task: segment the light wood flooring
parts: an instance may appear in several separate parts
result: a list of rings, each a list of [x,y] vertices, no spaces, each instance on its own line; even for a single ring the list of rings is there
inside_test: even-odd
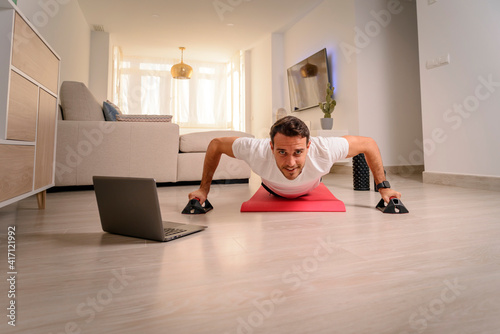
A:
[[[34,196],[0,210],[0,333],[142,333],[371,333],[413,334],[418,333],[500,333],[500,192],[466,189],[421,183],[421,176],[406,177],[388,175],[393,187],[403,193],[402,200],[411,213],[395,215],[384,214],[374,208],[380,197],[373,191],[358,192],[352,190],[352,177],[346,174],[330,174],[322,180],[336,196],[346,203],[347,213],[239,213],[240,205],[258,189],[259,179],[252,177],[250,184],[214,185],[209,198],[216,209],[205,215],[190,216],[180,214],[194,186],[158,188],[163,219],[210,226],[205,231],[167,243],[162,243],[102,233],[93,191],[48,193],[46,210],[38,210]],[[16,327],[7,325],[9,312],[7,246],[8,226],[16,226]]]

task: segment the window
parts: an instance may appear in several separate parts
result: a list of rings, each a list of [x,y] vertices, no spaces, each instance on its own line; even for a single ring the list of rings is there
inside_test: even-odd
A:
[[[162,114],[173,115],[173,122],[185,128],[228,129],[243,130],[244,124],[240,121],[244,118],[240,100],[241,83],[240,64],[240,57],[236,57],[238,63],[207,63],[188,61],[189,65],[193,67],[193,77],[188,80],[176,80],[171,77],[170,69],[176,61],[163,59],[151,59],[132,57],[124,57],[120,60],[113,60],[118,73],[113,76],[119,82],[113,84],[115,92],[113,96],[118,99],[118,104],[124,113],[131,114]],[[120,53],[114,52],[115,57]]]

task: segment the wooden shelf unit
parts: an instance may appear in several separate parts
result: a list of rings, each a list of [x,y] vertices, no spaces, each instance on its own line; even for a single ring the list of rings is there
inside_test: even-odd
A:
[[[56,131],[60,58],[40,35],[35,28],[19,11],[16,5],[10,0],[0,0],[0,35],[9,37],[2,38],[0,43],[0,208],[37,193],[39,208],[44,208],[46,190],[54,185]]]

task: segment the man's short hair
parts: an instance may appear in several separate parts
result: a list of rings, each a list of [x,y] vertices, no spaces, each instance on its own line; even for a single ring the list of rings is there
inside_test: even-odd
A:
[[[294,137],[298,136],[302,138],[306,138],[306,142],[308,145],[310,137],[310,133],[307,125],[303,121],[296,117],[292,116],[287,116],[282,118],[275,122],[270,131],[270,135],[271,141],[274,146],[274,138],[277,133],[280,133],[288,137]]]

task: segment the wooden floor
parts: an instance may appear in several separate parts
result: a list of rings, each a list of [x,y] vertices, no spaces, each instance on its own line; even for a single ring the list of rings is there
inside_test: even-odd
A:
[[[209,198],[216,209],[206,215],[188,216],[179,214],[187,202],[187,194],[194,186],[158,188],[164,220],[209,225],[207,230],[172,242],[160,243],[102,233],[93,191],[48,193],[46,210],[37,210],[36,198],[30,198],[0,210],[0,305],[1,333],[220,333],[391,333],[402,334],[425,333],[500,333],[500,193],[426,184],[418,177],[389,176],[393,187],[403,193],[403,202],[411,212],[405,215],[385,215],[374,208],[379,199],[378,192],[353,192],[351,175],[330,173],[323,181],[336,196],[346,203],[347,213],[240,213],[239,208],[258,188],[258,179],[252,177],[250,184],[215,185]],[[9,273],[6,242],[9,226],[15,226],[15,303],[16,327],[9,326]]]

